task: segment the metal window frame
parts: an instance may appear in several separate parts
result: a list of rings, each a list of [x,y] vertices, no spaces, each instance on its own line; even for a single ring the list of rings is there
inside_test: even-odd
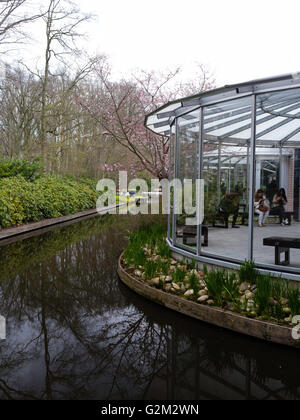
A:
[[[254,206],[253,201],[255,193],[255,186],[256,164],[256,114],[257,96],[253,94],[252,103],[252,113],[251,128],[250,151],[250,166],[249,171],[250,175],[249,196],[249,201],[248,232],[248,260],[251,261],[253,260],[253,252],[254,230]]]
[[[300,85],[299,78],[297,79],[290,78],[281,80],[278,82],[265,81],[265,83],[257,84],[251,82],[231,87],[230,91],[214,93],[216,91],[212,91],[206,94],[200,94],[189,101],[189,98],[182,99],[165,105],[146,116],[144,125],[145,125],[147,129],[158,135],[167,136],[166,132],[162,133],[158,133],[154,129],[150,128],[151,124],[147,127],[147,118],[156,114],[158,119],[176,117],[179,112],[181,117],[191,112],[188,109],[185,113],[183,108],[188,107],[195,106],[194,111],[202,107],[211,106],[230,101],[235,99],[249,97],[247,96],[259,95],[267,93],[277,92],[289,90],[299,89]],[[163,110],[175,103],[179,105],[176,110],[163,112]],[[246,92],[240,93],[244,90],[242,86],[252,86]],[[234,91],[236,92],[232,95],[228,95]],[[190,104],[193,99],[194,105]],[[168,124],[168,120],[166,120],[166,127]],[[194,103],[198,99],[197,105]]]
[[[198,179],[200,180],[202,179],[203,167],[203,140],[204,118],[204,107],[201,107],[199,111],[199,135],[198,154],[199,152],[198,161]],[[201,256],[202,248],[202,223],[197,226],[197,256]],[[198,205],[199,207],[201,203],[198,197]],[[200,212],[200,208],[198,208],[199,213]]]
[[[175,145],[174,150],[175,154],[174,171],[175,178],[178,178],[179,150],[179,138],[178,119],[199,109],[199,143],[198,148],[199,152],[198,163],[198,171],[199,179],[202,179],[203,169],[203,148],[204,110],[206,107],[228,102],[234,100],[250,97],[252,98],[251,109],[251,138],[248,146],[250,150],[249,163],[248,168],[250,177],[249,192],[249,210],[248,243],[248,259],[253,261],[254,229],[254,212],[253,199],[255,192],[256,143],[256,130],[257,126],[256,122],[257,112],[257,96],[265,93],[278,92],[300,88],[300,83],[292,86],[281,87],[260,90],[250,93],[240,94],[208,103],[202,104],[196,109],[188,111],[175,118]],[[207,263],[233,269],[238,269],[242,261],[233,262],[226,258],[211,256],[208,254],[202,254],[202,247],[201,243],[202,237],[201,233],[202,225],[199,225],[197,229],[197,252],[195,253],[176,245],[176,227],[177,219],[175,213],[173,215],[173,243],[169,240],[167,241],[172,251],[188,258],[195,259],[200,262]],[[258,262],[256,265],[258,270],[264,274],[270,274],[276,277],[283,276],[281,277],[300,282],[300,271],[295,268],[279,267],[277,271],[274,265],[263,264]]]
[[[178,166],[179,148],[179,144],[178,137],[179,133],[178,126],[178,118],[176,118],[175,123],[175,140],[174,155],[175,159],[174,166],[174,178],[178,180]],[[175,213],[175,205],[174,207],[175,201],[175,192],[174,190],[173,205],[173,226],[172,235],[173,245],[175,246],[177,241],[176,240],[176,235],[177,217]]]

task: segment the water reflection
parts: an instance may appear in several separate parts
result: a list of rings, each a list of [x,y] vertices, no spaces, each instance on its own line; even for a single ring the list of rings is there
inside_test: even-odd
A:
[[[128,217],[121,220],[110,218],[94,218],[20,242],[0,248],[0,313],[7,317],[7,340],[0,343],[0,399],[230,399],[300,399],[300,381],[297,373],[299,352],[253,340],[202,324],[164,309],[141,298],[126,288],[119,282],[116,272],[117,259],[126,242],[128,231],[146,223],[152,223],[151,217]]]

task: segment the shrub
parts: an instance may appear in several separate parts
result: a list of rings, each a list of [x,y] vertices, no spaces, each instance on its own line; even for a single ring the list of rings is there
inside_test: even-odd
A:
[[[33,181],[41,176],[42,170],[42,166],[39,160],[40,159],[36,159],[31,162],[27,160],[23,159],[0,159],[0,179],[14,177],[19,175],[28,181]]]
[[[0,227],[6,227],[31,222],[35,222],[43,219],[63,216],[96,207],[97,192],[92,190],[87,186],[72,180],[60,177],[48,176],[44,176],[37,179],[33,182],[30,182],[20,175],[15,177],[3,178],[0,181]]]

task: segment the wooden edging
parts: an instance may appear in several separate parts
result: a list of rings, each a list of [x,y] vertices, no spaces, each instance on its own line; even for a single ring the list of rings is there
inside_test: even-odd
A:
[[[84,211],[69,215],[63,216],[56,218],[45,219],[41,221],[29,223],[14,227],[10,227],[0,230],[0,246],[4,246],[16,241],[29,238],[38,232],[39,233],[45,233],[43,232],[50,228],[55,228],[59,226],[65,226],[76,222],[80,220],[99,215],[105,215],[106,213],[102,213],[96,209],[90,209]],[[105,211],[121,208],[126,206],[127,204],[122,203],[115,206],[110,207]]]
[[[41,231],[42,234],[44,229],[45,229],[78,221],[82,219],[99,215],[105,215],[108,211],[120,209],[127,206],[131,205],[133,203],[122,203],[105,208],[105,211],[100,211],[96,209],[91,209],[80,212],[74,214],[63,216],[56,218],[46,219],[38,222],[34,222],[14,227],[10,227],[2,229],[0,229],[0,246],[6,245],[16,241],[20,239],[25,239],[31,236],[31,234],[37,231]],[[145,198],[141,201],[147,201]]]
[[[281,326],[271,323],[249,318],[232,312],[223,310],[219,308],[202,305],[152,287],[129,274],[122,266],[123,254],[119,257],[118,268],[118,273],[121,280],[125,285],[138,294],[152,301],[165,307],[204,322],[239,333],[271,342],[296,348],[300,348],[300,340],[297,341],[292,338],[292,327]]]
[[[56,218],[46,219],[38,222],[34,222],[26,224],[21,225],[16,227],[11,227],[0,230],[0,241],[16,236],[31,232],[37,230],[42,229],[46,227],[53,226],[74,220],[77,220],[97,213],[97,209],[91,209],[71,215],[63,216]]]

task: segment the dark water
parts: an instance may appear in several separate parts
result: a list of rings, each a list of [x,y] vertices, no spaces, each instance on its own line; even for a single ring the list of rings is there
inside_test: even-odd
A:
[[[203,324],[164,309],[137,296],[120,283],[116,272],[117,260],[126,243],[128,231],[151,221],[151,217],[115,219],[111,218],[94,218],[0,248],[0,314],[7,318],[7,341],[0,341],[0,399],[236,399],[300,399],[300,374],[299,351],[265,343]]]

